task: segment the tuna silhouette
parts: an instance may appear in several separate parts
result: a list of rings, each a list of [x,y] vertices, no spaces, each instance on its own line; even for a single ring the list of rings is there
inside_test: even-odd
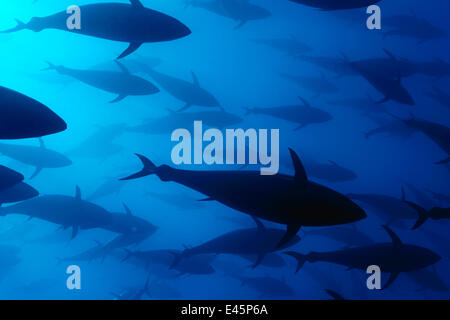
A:
[[[404,244],[396,234],[388,227],[384,225],[384,228],[391,238],[392,243],[382,243],[342,250],[327,252],[312,252],[306,255],[291,251],[284,253],[297,259],[298,265],[296,271],[297,273],[306,262],[327,262],[345,266],[349,269],[355,269],[366,270],[368,266],[375,265],[379,266],[382,272],[390,273],[390,278],[382,289],[385,289],[392,284],[400,273],[423,269],[438,262],[442,258],[432,251],[426,248],[414,245]]]
[[[130,0],[131,4],[117,3],[100,3],[84,5],[79,7],[81,12],[81,29],[69,29],[67,26],[68,13],[64,11],[45,17],[34,17],[27,24],[17,20],[18,25],[11,29],[1,32],[8,33],[26,29],[39,32],[45,29],[56,29],[89,36],[110,40],[129,43],[129,47],[117,58],[120,59],[129,55],[135,51],[144,43],[170,41],[188,36],[191,32],[184,24],[174,18],[159,12],[144,7],[139,0]]]
[[[190,82],[170,76],[166,74],[159,72],[144,64],[140,64],[140,70],[151,77],[157,84],[175,98],[184,102],[186,104],[178,111],[184,111],[192,106],[213,107],[218,107],[223,110],[219,103],[213,95],[201,87],[198,79],[194,72],[191,72],[193,81]]]
[[[0,154],[6,156],[15,160],[35,167],[35,171],[30,178],[30,180],[37,176],[43,168],[58,168],[68,166],[72,164],[72,161],[65,156],[55,151],[46,148],[42,139],[40,139],[40,147],[0,143]]]
[[[0,165],[0,191],[7,189],[17,184],[18,184],[24,180],[24,176],[21,174],[15,171],[4,166]]]
[[[159,92],[158,88],[148,81],[144,79],[131,74],[127,68],[122,64],[117,61],[116,62],[121,71],[86,70],[72,69],[62,66],[56,66],[50,63],[48,68],[44,70],[55,70],[60,74],[69,76],[89,85],[104,91],[114,93],[118,95],[111,103],[119,102],[129,96],[139,96],[155,94]]]
[[[235,230],[224,234],[192,248],[186,248],[174,261],[173,266],[175,266],[183,259],[197,255],[206,254],[231,254],[240,255],[258,255],[253,267],[257,267],[263,260],[267,254],[276,250],[280,250],[291,246],[297,243],[301,239],[296,235],[289,241],[278,248],[275,247],[283,237],[285,232],[283,230],[271,228],[266,228],[257,218],[253,217],[257,227],[255,228]]]
[[[39,102],[22,94],[7,88],[0,86],[0,115],[0,139],[19,139],[40,137],[60,132],[66,130],[67,126],[63,120],[46,106]]]
[[[355,222],[366,217],[365,212],[347,197],[333,190],[319,184],[309,181],[302,163],[299,157],[293,150],[289,149],[295,170],[295,176],[289,176],[281,174],[269,176],[260,175],[259,171],[196,171],[175,169],[165,165],[158,167],[143,155],[138,155],[144,166],[141,171],[122,180],[135,179],[155,174],[163,181],[173,181],[195,190],[207,196],[206,200],[217,201],[231,208],[262,219],[286,225],[287,231],[277,246],[278,248],[289,242],[296,234],[301,226],[329,226]]]

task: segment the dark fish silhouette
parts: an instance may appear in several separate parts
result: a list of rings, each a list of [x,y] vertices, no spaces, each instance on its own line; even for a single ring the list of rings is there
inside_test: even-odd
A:
[[[379,117],[369,116],[370,119],[377,123],[378,127],[372,129],[365,133],[365,138],[367,139],[375,135],[381,134],[385,134],[389,136],[396,136],[405,139],[410,137],[415,131],[415,130],[411,128],[401,121],[394,119],[387,119],[384,117]]]
[[[327,112],[317,108],[312,107],[309,102],[302,98],[300,99],[304,105],[297,105],[285,106],[266,108],[246,108],[246,115],[251,114],[262,114],[270,116],[299,124],[295,130],[298,130],[304,128],[309,125],[327,122],[334,118]]]
[[[415,103],[409,92],[404,88],[401,82],[402,73],[398,72],[395,79],[392,78],[392,74],[381,74],[377,71],[363,64],[356,62],[350,62],[350,65],[377,90],[384,95],[384,98],[377,103],[383,103],[388,101],[393,100],[399,103],[409,105],[414,105]]]
[[[115,143],[114,144],[114,140],[124,133],[126,129],[126,125],[121,123],[101,127],[95,132],[89,136],[82,142],[73,149],[68,152],[69,155],[74,156],[92,158],[96,158],[104,160],[118,153],[123,150],[122,146]]]
[[[193,80],[190,82],[170,76],[166,74],[156,71],[144,64],[140,64],[140,71],[148,75],[162,88],[175,98],[184,102],[186,104],[178,111],[184,111],[192,106],[213,107],[218,107],[223,109],[215,97],[210,93],[201,87],[198,79],[194,72],[191,72]]]
[[[18,184],[24,180],[24,176],[21,174],[15,171],[4,166],[0,165],[0,191],[4,190]]]
[[[65,11],[46,17],[34,17],[26,24],[16,19],[18,25],[11,29],[1,32],[5,33],[15,32],[20,30],[27,29],[37,32],[47,29],[57,29],[70,32],[104,39],[130,43],[129,47],[117,58],[119,59],[125,57],[139,48],[143,43],[169,41],[185,37],[192,32],[186,26],[176,19],[164,14],[144,7],[139,0],[130,0],[131,4],[117,3],[101,3],[85,5],[79,7],[81,12],[81,29],[69,29],[67,26],[67,20],[70,16]]]
[[[174,181],[197,191],[207,196],[207,200],[214,200],[234,209],[262,219],[287,225],[287,232],[278,245],[279,248],[289,242],[296,234],[301,226],[326,226],[343,224],[357,221],[366,217],[365,212],[345,196],[333,190],[308,180],[305,170],[300,159],[294,151],[289,148],[295,170],[295,176],[289,176],[281,174],[269,176],[261,174],[257,171],[195,171],[174,169],[166,165],[157,167],[148,159],[143,156],[138,155],[144,166],[141,171],[126,178],[124,180],[134,179],[155,174],[163,181]],[[238,188],[241,192],[234,192]]]
[[[18,202],[30,199],[35,197],[39,195],[39,192],[32,187],[25,183],[18,183],[13,186],[6,189],[0,190],[0,206],[7,203],[11,203]]]
[[[429,121],[415,118],[411,113],[411,118],[407,119],[401,119],[397,117],[392,115],[394,117],[402,121],[409,127],[424,134],[434,142],[438,146],[445,152],[449,155],[446,159],[435,163],[438,164],[445,164],[450,162],[450,127],[437,123]]]
[[[156,232],[158,228],[146,220],[136,216],[132,214],[131,210],[129,209],[127,205],[123,204],[126,214],[119,213],[115,213],[111,214],[110,221],[106,228],[111,231],[118,233],[122,233],[126,235],[135,234],[146,236],[143,240],[151,235]]]
[[[336,292],[332,290],[328,289],[325,290],[328,295],[332,298],[334,299],[332,300],[346,300],[343,296]]]
[[[112,178],[107,180],[98,187],[91,195],[86,198],[89,201],[94,201],[100,198],[102,198],[111,195],[118,195],[124,186],[125,186],[126,182],[122,181],[121,181],[117,178]]]
[[[308,176],[316,178],[322,180],[330,182],[342,182],[351,181],[357,178],[357,174],[351,170],[342,166],[331,160],[327,162],[320,162],[312,158],[306,157],[303,153],[301,156],[304,167]],[[290,169],[292,165],[287,157],[281,157],[281,165],[287,169]]]
[[[349,76],[357,76],[360,74],[351,67],[345,59],[341,57],[323,56],[314,56],[300,55],[298,58],[302,61],[308,62],[314,65],[324,69],[335,74],[339,78]]]
[[[286,263],[284,259],[279,254],[271,252],[264,255],[264,258],[261,260],[260,265],[266,267],[276,268],[280,268],[286,266]],[[254,265],[258,259],[258,255],[240,254],[239,257],[244,259],[252,263],[252,267]]]
[[[176,129],[193,127],[194,121],[201,120],[203,125],[222,129],[239,123],[243,121],[243,119],[233,114],[227,112],[221,111],[188,112],[179,113],[169,110],[170,114],[159,118],[149,119],[145,121],[140,125],[128,127],[127,130],[131,132],[141,133],[154,135],[159,134],[171,134]]]
[[[173,265],[175,259],[181,252],[177,250],[159,250],[137,251],[132,251],[125,249],[127,254],[122,261],[136,260],[143,264],[144,268],[147,270],[152,264],[160,264],[169,267]],[[211,274],[215,272],[214,268],[210,264],[215,257],[210,255],[199,255],[184,259],[179,263],[173,267],[180,275],[189,274],[204,275]]]
[[[381,77],[388,77],[392,79],[397,79],[400,74],[402,78],[411,76],[418,73],[418,69],[415,63],[407,59],[397,57],[391,52],[386,49],[382,49],[387,56],[387,58],[375,58],[355,61],[351,63],[355,63],[358,67],[373,73],[377,74]]]
[[[428,92],[427,95],[430,98],[434,100],[443,106],[450,109],[450,93],[444,92],[445,91],[435,86],[433,86],[432,91]]]
[[[285,38],[261,39],[257,39],[251,40],[258,44],[264,45],[280,51],[290,56],[295,57],[308,52],[312,51],[311,47],[293,37]]]
[[[267,253],[287,248],[297,243],[301,239],[296,235],[290,240],[279,247],[275,248],[285,234],[284,230],[270,228],[266,228],[258,219],[254,218],[257,228],[235,230],[224,234],[218,237],[192,248],[186,248],[177,258],[174,262],[173,266],[177,265],[183,258],[206,254],[224,254],[247,255],[256,255],[257,258],[252,268],[257,267],[262,261]]]
[[[405,185],[414,197],[415,198],[417,203],[423,207],[427,209],[429,209],[435,206],[435,201],[426,193],[417,187],[409,183],[405,183]]]
[[[447,37],[447,32],[441,28],[433,25],[424,18],[420,18],[415,15],[395,15],[397,16],[383,17],[383,25],[389,30],[384,33],[384,37],[393,36],[397,36],[414,38],[419,40],[419,43],[436,39]]]
[[[350,226],[339,226],[335,227],[312,230],[303,230],[304,237],[322,237],[326,238],[343,243],[348,247],[366,245],[373,244],[373,240],[363,232],[359,231],[354,225]]]
[[[355,9],[369,6],[377,3],[382,0],[337,0],[339,1],[333,0],[289,0],[299,4],[308,6],[321,9],[326,11],[337,10]]]
[[[297,271],[303,266],[305,262],[327,262],[342,265],[352,269],[366,270],[368,266],[373,265],[379,266],[382,272],[390,273],[390,278],[382,289],[385,289],[392,284],[400,273],[423,269],[438,262],[442,258],[432,251],[423,247],[407,244],[403,244],[399,237],[388,227],[384,226],[392,241],[391,243],[382,243],[342,250],[327,252],[312,252],[306,255],[291,251],[284,253],[295,258],[298,262]]]
[[[110,103],[115,103],[124,99],[128,96],[141,96],[154,94],[159,92],[159,89],[147,80],[131,74],[127,68],[122,64],[116,60],[116,62],[121,71],[87,70],[73,69],[62,66],[56,66],[50,63],[49,66],[46,70],[56,70],[59,74],[69,76],[86,84],[104,91],[110,92],[119,95]]]
[[[238,22],[238,25],[234,28],[237,29],[245,25],[249,21],[265,19],[271,16],[271,13],[265,9],[259,6],[253,4],[248,0],[214,0],[210,1],[198,0],[189,0],[186,2],[186,6],[191,6],[201,8],[214,13],[221,16],[226,17]]]
[[[261,294],[259,298],[274,296],[286,297],[287,296],[293,296],[295,293],[294,289],[288,284],[284,281],[276,278],[265,276],[267,277],[249,277],[234,275],[233,277],[241,282],[241,286],[247,286]]]
[[[67,126],[65,122],[57,115],[44,105],[35,100],[15,91],[0,86],[0,115],[0,139],[19,139],[40,137],[60,132],[66,130]]]
[[[30,218],[37,218],[60,225],[64,228],[72,227],[72,238],[75,237],[80,229],[105,228],[109,225],[111,214],[104,209],[94,204],[81,199],[81,191],[77,186],[75,197],[60,195],[47,195],[34,198],[6,207],[0,208],[0,216],[15,214],[21,214],[29,216]]]
[[[379,194],[359,194],[351,193],[347,195],[350,199],[366,203],[371,207],[377,210],[377,211],[386,222],[389,225],[397,220],[402,219],[413,219],[413,220],[417,219],[417,213],[410,207],[404,202],[405,198],[404,194],[404,190],[402,187],[402,198],[400,199],[391,196]]]
[[[338,92],[340,90],[333,83],[326,79],[323,74],[319,77],[297,76],[286,74],[281,74],[282,77],[289,80],[303,88],[307,90],[311,91],[315,93],[317,97],[323,94],[329,94]]]
[[[42,139],[40,139],[40,147],[0,143],[0,154],[6,156],[15,160],[35,167],[35,171],[30,178],[31,180],[35,177],[45,168],[60,168],[72,165],[72,161],[62,154],[52,150],[47,149]]]
[[[367,96],[368,97],[354,98],[348,98],[336,99],[327,101],[327,103],[331,105],[350,109],[360,111],[363,115],[382,114],[386,112],[387,108],[383,105],[377,104],[371,97]]]
[[[406,203],[416,210],[419,216],[415,224],[412,229],[416,229],[419,227],[429,219],[435,220],[450,219],[450,208],[446,208],[434,207],[429,210],[427,210],[417,204],[410,201],[405,201]]]

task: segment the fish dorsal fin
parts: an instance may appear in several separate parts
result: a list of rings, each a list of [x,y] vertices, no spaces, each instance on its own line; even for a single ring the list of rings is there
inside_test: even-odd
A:
[[[300,100],[301,101],[303,102],[305,108],[306,107],[311,107],[311,106],[307,100],[301,97],[298,97]]]
[[[383,227],[389,235],[390,236],[392,240],[392,244],[395,246],[400,246],[402,245],[402,241],[400,239],[388,226],[384,225]]]
[[[141,0],[130,0],[132,6],[138,8],[144,8],[144,7],[140,1]]]
[[[121,63],[119,61],[115,60],[116,63],[119,67],[123,73],[130,74],[129,70]]]
[[[133,216],[131,211],[128,206],[124,203],[123,202],[123,206],[125,210],[127,217],[131,217]]]
[[[40,148],[41,148],[45,149],[46,147],[43,139],[41,138],[39,138]]]
[[[81,190],[79,186],[76,186],[76,192],[75,197],[77,200],[81,200]]]
[[[295,171],[295,179],[296,183],[302,185],[306,185],[308,182],[306,172],[302,163],[299,157],[295,152],[295,151],[290,148],[289,147],[289,151],[291,156]]]
[[[198,78],[194,72],[192,70],[191,72],[193,80],[193,84],[197,87],[200,87],[200,84]]]
[[[256,224],[258,231],[262,231],[265,230],[265,227],[263,223],[256,217],[252,215],[251,216],[251,217],[254,221]]]
[[[401,188],[401,199],[402,201],[406,201],[405,190],[403,186]]]

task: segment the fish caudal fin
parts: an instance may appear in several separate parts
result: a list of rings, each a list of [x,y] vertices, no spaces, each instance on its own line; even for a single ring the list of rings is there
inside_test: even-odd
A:
[[[412,228],[414,230],[418,228],[424,223],[426,222],[426,221],[430,216],[428,211],[422,207],[416,204],[409,201],[405,201],[405,203],[406,203],[417,211],[418,215],[418,218],[415,224]]]
[[[27,28],[27,25],[21,21],[17,19],[15,19],[17,24],[16,27],[2,31],[0,31],[0,33],[10,33],[22,30]]]
[[[129,47],[117,58],[118,60],[123,58],[131,54],[139,48],[142,44],[143,43],[130,43]]]
[[[447,164],[450,163],[450,157],[447,158],[441,161],[436,162],[437,165]]]
[[[299,271],[307,260],[307,256],[303,254],[297,253],[299,252],[290,251],[286,251],[288,252],[283,252],[283,254],[288,255],[296,259],[298,264],[295,272],[296,273]]]
[[[137,173],[136,173],[125,178],[119,179],[122,180],[131,180],[136,179],[157,173],[157,166],[152,163],[149,159],[142,155],[138,154],[135,155],[139,157],[139,158],[144,166],[142,170]]]
[[[285,234],[276,247],[276,249],[279,249],[286,245],[289,241],[291,241],[300,229],[301,225],[293,224],[289,224],[288,226],[287,224],[287,229]]]

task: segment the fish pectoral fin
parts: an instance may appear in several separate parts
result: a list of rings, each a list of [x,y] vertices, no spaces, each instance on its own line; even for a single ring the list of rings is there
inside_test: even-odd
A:
[[[383,287],[382,290],[383,290],[389,287],[395,280],[398,276],[399,275],[398,271],[397,273],[393,272],[394,273],[391,273],[389,278],[387,282]]]
[[[186,103],[183,107],[178,110],[177,111],[177,112],[181,112],[186,110],[192,106],[190,103]]]
[[[241,22],[237,25],[236,26],[234,29],[235,30],[239,29],[244,26],[247,22],[247,20],[241,20],[243,21],[239,21]]]
[[[286,232],[283,237],[278,244],[277,243],[276,249],[279,249],[288,243],[297,233],[300,230],[301,226],[300,224],[289,224],[288,223]]]
[[[438,163],[438,165],[450,163],[450,157],[447,158],[441,161],[436,162],[437,165]]]
[[[309,124],[307,123],[302,123],[302,124],[295,128],[294,131],[297,131],[304,128]]]
[[[30,176],[29,180],[31,180],[37,176],[42,170],[42,167],[36,167],[34,173],[33,172],[32,176]]]
[[[207,198],[196,200],[199,202],[214,201],[216,200],[211,197],[207,197]]]
[[[129,47],[116,59],[121,59],[129,55],[138,49],[142,44],[143,43],[130,43]]]
[[[390,100],[388,97],[384,97],[384,98],[380,100],[375,102],[375,104],[381,104],[386,102]]]
[[[113,100],[109,102],[112,103],[116,103],[126,98],[128,96],[121,94],[119,94],[119,96]]]
[[[79,230],[79,226],[77,225],[73,225],[72,228],[72,235],[71,239],[74,239],[77,235]]]
[[[265,253],[262,253],[258,255],[256,260],[254,264],[252,265],[252,269],[254,269],[259,265],[260,265],[263,260],[265,256]]]

